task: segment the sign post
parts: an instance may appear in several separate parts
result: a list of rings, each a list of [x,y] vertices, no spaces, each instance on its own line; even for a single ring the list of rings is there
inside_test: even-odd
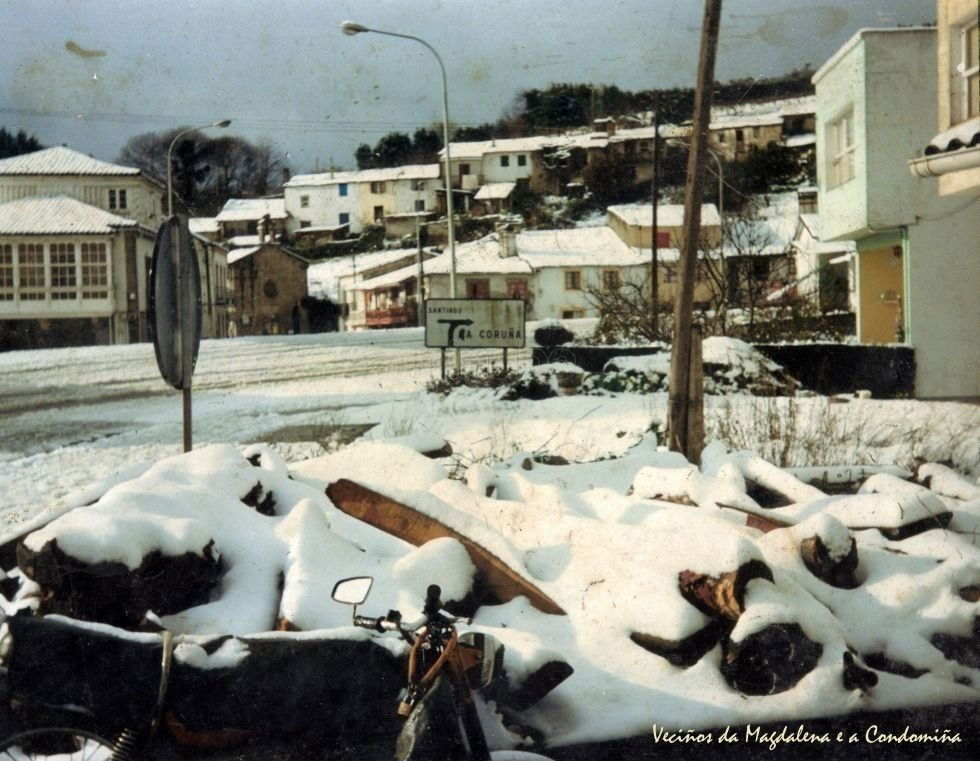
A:
[[[164,221],[158,231],[150,268],[149,321],[157,364],[163,378],[168,384],[183,392],[183,448],[186,453],[192,449],[191,380],[200,344],[202,321],[200,273],[196,253],[192,244],[186,216],[176,214]]]
[[[526,343],[525,328],[525,301],[518,299],[430,299],[425,301],[425,346],[429,348],[452,348],[456,349],[477,348],[524,348]]]

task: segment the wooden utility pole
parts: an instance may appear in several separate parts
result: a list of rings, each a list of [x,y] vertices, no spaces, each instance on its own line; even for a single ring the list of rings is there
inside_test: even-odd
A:
[[[684,454],[690,462],[697,463],[701,455],[696,442],[689,440],[689,430],[703,429],[703,403],[692,404],[690,390],[693,301],[694,287],[698,261],[702,191],[718,35],[722,0],[705,0],[705,6],[698,73],[695,94],[692,141],[687,170],[685,193],[684,237],[678,272],[680,290],[675,300],[673,341],[669,383],[668,426],[669,448]]]
[[[654,336],[659,338],[659,284],[658,261],[658,223],[660,124],[659,96],[655,96],[654,107],[654,134],[652,146],[652,175],[651,179],[652,195],[652,235],[651,258],[650,298],[651,323]]]

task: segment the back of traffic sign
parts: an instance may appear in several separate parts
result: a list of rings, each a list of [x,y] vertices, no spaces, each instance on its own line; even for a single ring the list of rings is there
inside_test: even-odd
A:
[[[175,215],[164,221],[157,232],[150,272],[149,319],[157,363],[164,380],[176,389],[189,389],[200,343],[202,322],[200,270],[185,216]]]

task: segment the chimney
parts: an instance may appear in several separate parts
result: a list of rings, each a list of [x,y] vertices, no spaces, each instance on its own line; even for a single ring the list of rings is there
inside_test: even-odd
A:
[[[517,255],[516,234],[513,225],[508,224],[498,225],[497,232],[500,243],[500,250],[499,254],[501,258],[513,257]]]
[[[266,240],[267,220],[269,219],[269,215],[265,215],[259,220],[257,225],[258,241],[259,245],[263,245]]]

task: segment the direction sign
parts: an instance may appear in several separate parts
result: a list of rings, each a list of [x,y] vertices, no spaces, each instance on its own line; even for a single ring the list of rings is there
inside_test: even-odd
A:
[[[186,216],[176,215],[163,222],[157,233],[150,272],[149,320],[158,367],[164,380],[176,389],[189,389],[200,343],[202,322],[200,273],[196,253],[192,244]]]
[[[425,346],[431,348],[523,348],[525,344],[525,301],[517,299],[431,299],[425,301]]]

